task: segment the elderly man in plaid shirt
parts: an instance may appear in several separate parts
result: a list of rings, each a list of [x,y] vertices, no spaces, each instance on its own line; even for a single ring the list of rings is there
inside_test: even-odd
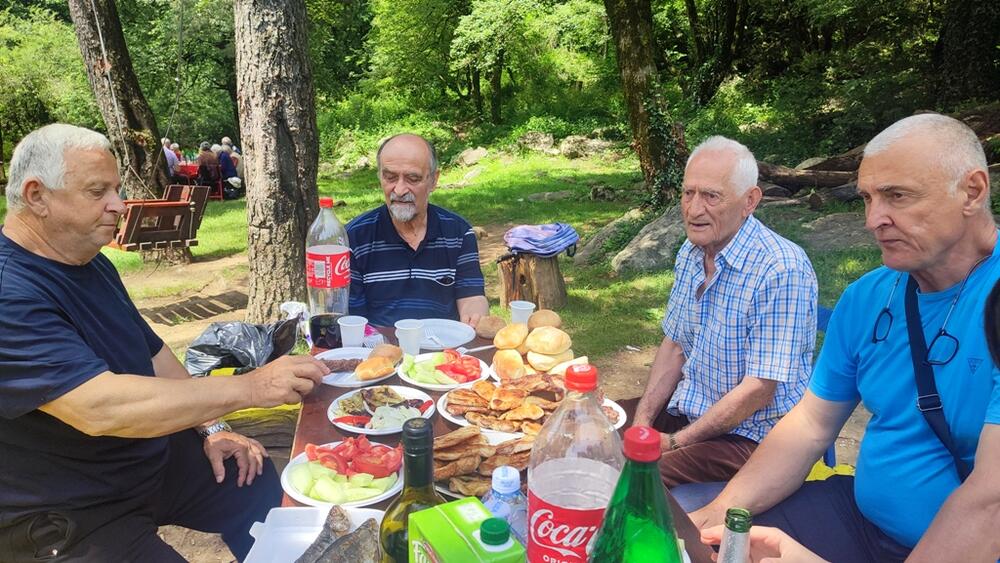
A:
[[[763,194],[757,184],[757,165],[753,154],[741,143],[718,136],[707,139],[692,152],[685,169],[681,206],[687,237],[675,260],[675,280],[662,325],[665,336],[653,362],[646,390],[637,408],[634,424],[653,426],[662,432],[660,469],[665,485],[729,480],[737,472],[774,424],[800,400],[808,383],[816,335],[817,282],[811,263],[802,249],[765,226],[752,215]]]

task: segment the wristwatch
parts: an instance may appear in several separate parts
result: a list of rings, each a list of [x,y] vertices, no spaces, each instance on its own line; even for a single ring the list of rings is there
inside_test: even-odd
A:
[[[198,434],[204,439],[213,434],[224,431],[231,432],[232,430],[231,426],[224,421],[220,420],[204,428],[197,429]]]

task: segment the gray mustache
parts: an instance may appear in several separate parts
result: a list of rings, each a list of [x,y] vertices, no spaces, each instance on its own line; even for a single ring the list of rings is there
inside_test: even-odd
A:
[[[392,195],[390,197],[390,202],[415,203],[415,196],[412,194],[406,194],[402,196],[398,196]]]

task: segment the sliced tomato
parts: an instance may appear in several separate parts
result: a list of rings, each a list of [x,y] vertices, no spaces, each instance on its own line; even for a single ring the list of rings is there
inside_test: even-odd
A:
[[[468,374],[476,378],[478,378],[481,374],[481,366],[480,362],[477,358],[470,356],[462,356],[459,361]]]
[[[356,439],[356,446],[359,452],[363,453],[368,452],[372,449],[372,445],[365,435],[363,435]]]
[[[333,419],[333,422],[345,424],[351,426],[363,428],[371,419],[371,416],[351,415],[338,417]]]
[[[348,469],[349,467],[346,461],[336,454],[328,452],[324,452],[319,454],[318,460],[326,467],[335,471],[340,474],[347,474]]]
[[[445,349],[443,352],[445,356],[445,363],[451,363],[459,359],[461,355],[455,350],[451,349]]]
[[[318,457],[317,452],[317,446],[308,442],[305,447],[305,452],[309,461],[316,461]]]
[[[352,459],[357,453],[357,448],[354,438],[347,438],[339,444],[331,449],[332,453],[336,453],[346,460]]]
[[[420,405],[418,409],[421,413],[422,414],[426,413],[426,411],[435,403],[431,400],[426,400],[428,401],[425,401]]]
[[[397,471],[401,465],[402,459],[402,455],[401,450],[390,448],[386,446],[374,446],[370,452],[358,456],[354,459],[352,464],[355,471],[372,474],[377,478],[385,477]]]

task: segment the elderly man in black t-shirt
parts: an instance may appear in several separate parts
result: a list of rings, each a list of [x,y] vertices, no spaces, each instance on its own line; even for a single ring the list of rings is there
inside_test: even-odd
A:
[[[298,403],[329,370],[310,356],[285,357],[239,378],[192,378],[138,313],[112,264],[99,251],[111,238],[124,207],[118,193],[121,182],[110,144],[103,134],[59,123],[29,133],[14,150],[7,189],[8,213],[0,232],[0,559],[7,563],[51,558],[58,561],[184,561],[156,535],[158,525],[173,524],[221,534],[237,558],[243,559],[252,543],[248,527],[280,502],[281,489],[272,463],[258,441],[234,433],[216,418],[236,409]]]

